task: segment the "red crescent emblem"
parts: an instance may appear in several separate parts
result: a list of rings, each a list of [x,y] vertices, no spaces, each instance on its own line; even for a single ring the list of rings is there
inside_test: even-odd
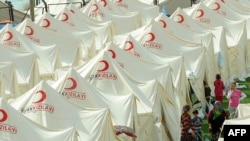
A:
[[[33,35],[34,33],[34,31],[31,26],[26,26],[26,29],[30,29],[28,30],[29,32],[24,33],[27,35]]]
[[[199,18],[203,16],[204,15],[204,11],[202,9],[198,9],[196,13],[196,18]],[[197,13],[198,13],[198,14],[197,15]]]
[[[13,34],[9,31],[8,31],[4,33],[4,38],[6,38],[2,41],[8,41],[12,39],[13,38]]]
[[[117,4],[118,3],[122,2],[122,0],[117,0]]]
[[[101,69],[100,69],[96,71],[100,72],[108,70],[109,66],[108,62],[105,60],[100,60],[102,61],[98,61],[100,62],[105,66]]]
[[[155,40],[155,35],[151,32],[146,35],[150,35],[150,38],[144,42],[151,42]]]
[[[167,27],[167,23],[163,20],[159,20],[159,23],[160,21],[163,25],[163,28],[166,28]]]
[[[219,10],[220,8],[220,4],[217,2],[214,3],[215,7],[213,10]]]
[[[103,6],[106,7],[107,5],[107,1],[105,0],[101,0],[102,3],[103,1]]]
[[[68,81],[69,79],[72,83],[72,85],[70,87],[66,88],[63,89],[70,90],[75,89],[77,87],[77,83],[75,79],[71,77],[67,78]]]
[[[176,17],[180,17],[177,19],[180,19],[176,22],[180,23],[184,22],[184,18],[183,15],[179,14],[176,15]]]
[[[43,19],[44,22],[42,22],[46,24],[43,24],[42,28],[43,27],[49,27],[50,25],[50,21],[47,19]]]
[[[4,110],[3,109],[0,109],[0,113],[2,113],[2,116],[1,116],[1,114],[0,114],[0,117],[3,117],[0,119],[0,122],[3,122],[7,120],[8,117],[7,112]]]
[[[69,17],[67,13],[62,13],[63,16],[64,14],[64,19],[60,20],[63,21],[68,21]]]
[[[128,51],[133,49],[134,47],[133,42],[131,41],[127,41],[124,43],[128,44],[129,47],[124,50],[127,51]]]
[[[110,49],[108,51],[112,54],[112,58],[115,59],[116,58],[116,54],[114,50]]]
[[[75,13],[75,11],[73,9],[69,10],[73,13]]]
[[[93,4],[92,7],[93,8],[92,12],[96,12],[98,9],[98,5],[97,4]]]
[[[33,103],[35,104],[43,102],[46,98],[46,92],[42,90],[37,91],[35,94],[39,94],[37,93],[41,94],[41,98],[34,102]]]

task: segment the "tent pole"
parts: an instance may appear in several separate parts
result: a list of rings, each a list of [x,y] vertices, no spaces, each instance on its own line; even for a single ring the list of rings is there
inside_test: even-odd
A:
[[[34,15],[35,17],[34,12],[34,0],[30,0],[30,11],[31,19],[34,23],[34,18],[35,20]]]

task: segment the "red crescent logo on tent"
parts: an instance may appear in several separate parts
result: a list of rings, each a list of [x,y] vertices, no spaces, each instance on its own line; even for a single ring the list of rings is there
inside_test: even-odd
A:
[[[117,2],[122,2],[122,0],[117,0]]]
[[[2,41],[8,41],[12,39],[13,38],[13,34],[9,31],[8,31],[4,33],[5,37],[5,39]],[[7,36],[8,37],[6,37],[6,36]]]
[[[179,17],[179,20],[176,22],[180,23],[184,22],[184,18],[183,15],[179,14],[177,14],[176,17]]]
[[[103,1],[103,6],[106,7],[107,3],[107,1],[105,0],[101,0],[102,3]]]
[[[72,84],[70,87],[66,88],[63,89],[70,90],[75,89],[77,86],[77,82],[74,78],[70,77],[66,79],[69,80],[73,83]]]
[[[160,21],[163,25],[163,28],[166,28],[167,27],[167,23],[163,20],[159,20],[159,23]]]
[[[102,61],[98,61],[100,62],[105,66],[101,69],[100,69],[96,71],[100,72],[108,70],[109,66],[108,62],[105,60],[100,60]]]
[[[198,9],[196,13],[196,18],[199,18],[203,16],[204,15],[204,11],[202,9]],[[197,15],[197,13],[198,13],[198,14]]]
[[[133,42],[131,41],[127,41],[124,43],[129,44],[129,47],[124,50],[127,51],[128,51],[133,49],[134,47]]]
[[[93,8],[92,12],[96,12],[98,9],[98,5],[97,4],[93,4],[92,6]]]
[[[151,37],[147,40],[145,41],[147,42],[151,42],[155,40],[155,36],[154,33],[151,32],[146,35],[148,35]]]
[[[217,2],[214,3],[215,7],[213,10],[219,10],[220,8],[220,4]]]
[[[27,35],[33,35],[34,33],[34,31],[31,26],[26,26],[25,25],[26,29],[28,29],[29,32],[24,33]]]
[[[6,111],[2,109],[0,109],[0,114],[1,112],[0,116],[1,120],[0,118],[0,122],[3,122],[7,120],[8,116]],[[1,115],[2,113],[2,117]]]
[[[112,54],[112,58],[115,59],[116,58],[116,54],[114,50],[110,49],[108,51]]]
[[[41,27],[49,27],[50,25],[50,21],[47,19],[43,19],[44,22],[42,23],[46,23]]]
[[[35,94],[39,94],[37,93],[41,94],[41,98],[34,102],[32,103],[36,103],[35,104],[43,102],[46,98],[46,92],[42,90],[37,91]]]
[[[67,14],[68,13],[62,13],[63,16],[64,14],[64,19],[60,20],[63,21],[68,21],[69,17]]]
[[[75,11],[71,9],[70,11],[73,13],[75,13]]]

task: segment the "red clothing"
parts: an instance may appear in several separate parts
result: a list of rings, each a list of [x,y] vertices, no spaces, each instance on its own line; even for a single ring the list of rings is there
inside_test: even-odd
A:
[[[181,126],[182,124],[181,132],[181,136],[185,136],[188,132],[188,130],[191,128],[194,132],[195,128],[194,125],[191,119],[191,116],[187,113],[183,113],[181,116]]]
[[[223,96],[223,91],[225,87],[223,81],[221,80],[215,80],[214,83],[214,88],[215,86],[214,91],[215,96]]]

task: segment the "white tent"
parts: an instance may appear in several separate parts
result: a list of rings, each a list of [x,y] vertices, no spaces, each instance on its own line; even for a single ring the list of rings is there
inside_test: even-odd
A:
[[[250,104],[248,103],[246,104],[239,104],[237,108],[237,114],[238,118],[243,118],[241,117],[249,116],[250,114],[249,112],[250,108]]]
[[[85,14],[79,9],[72,5],[69,5],[67,8],[77,17],[75,22],[81,22],[79,23],[84,24],[91,29],[94,30],[97,36],[97,37],[100,41],[100,43],[101,45],[107,43],[105,42],[111,41],[113,37],[116,33],[115,25],[113,21],[98,21],[93,19],[89,17]],[[97,46],[101,46],[99,45],[96,43]]]
[[[127,129],[131,129],[131,130],[136,132],[134,133],[132,132],[129,133],[129,130],[123,132],[123,133],[127,133],[130,137],[136,133],[138,134],[139,132],[137,114],[137,109],[135,101],[136,100],[134,95],[133,94],[121,95],[119,93],[115,94],[111,93],[105,93],[99,89],[92,85],[85,79],[78,73],[73,69],[69,69],[60,79],[55,82],[52,86],[58,93],[62,94],[65,99],[80,106],[84,108],[102,108],[109,107],[111,114],[112,122],[117,134],[119,134],[119,129],[116,128],[121,127],[123,127]]]
[[[223,130],[224,125],[246,125],[246,123],[249,124],[250,122],[250,115],[249,115],[247,116],[246,116],[239,118],[226,120],[224,121],[222,129]],[[218,141],[224,141],[224,137],[219,137]]]
[[[185,104],[190,103],[188,95],[188,91],[189,87],[188,80],[186,75],[186,71],[184,65],[184,61],[182,57],[181,56],[171,57],[160,57],[154,54],[147,49],[143,47],[144,46],[137,41],[130,35],[128,35],[122,42],[117,44],[120,48],[124,50],[129,54],[134,57],[145,62],[156,64],[164,65],[168,64],[171,69],[172,82],[174,87],[175,96],[177,100],[177,105],[179,105],[179,109],[180,108],[185,105]]]
[[[12,26],[8,25],[6,25],[0,32],[0,42],[8,47],[16,50],[20,52],[32,52],[36,54],[38,63],[40,77],[43,79],[47,78],[46,77],[52,78],[55,76],[53,76],[56,69],[57,67],[58,69],[60,65],[59,52],[58,46],[57,46],[54,44],[43,46],[30,41],[29,39],[24,36],[20,33],[15,30]],[[11,37],[8,39],[6,38]]]
[[[156,113],[152,112],[156,105],[158,110],[164,110],[158,106],[162,104],[154,101],[155,97],[159,98],[159,96],[156,96],[155,89],[150,89],[154,87],[160,88],[156,84],[152,82],[151,83],[143,84],[146,82],[138,82],[130,76],[129,78],[122,70],[121,66],[114,60],[110,56],[110,54],[100,52],[98,55],[101,54],[95,61],[96,63],[93,61],[88,62],[85,66],[80,68],[81,70],[81,75],[84,75],[85,78],[90,76],[90,82],[98,88],[104,91],[116,94],[125,95],[132,92],[137,98],[137,109],[139,116],[139,126],[140,132],[137,139],[140,140],[158,140],[162,135],[164,138],[170,137],[175,139],[179,138],[179,134],[176,133],[179,131],[169,131],[171,135],[168,137],[163,129],[167,127],[167,132],[172,126],[174,121],[176,126],[178,126],[179,122],[175,120],[178,116],[175,115],[170,112],[165,112],[169,110],[162,111],[165,115],[161,115],[163,114],[158,112]],[[172,103],[166,102],[163,104],[167,104],[166,108],[170,108],[168,109],[172,111],[177,109],[175,107]],[[151,132],[152,128],[157,128],[158,133]],[[99,59],[105,66],[106,70],[102,69],[104,65],[100,64],[98,65]],[[156,120],[160,123],[158,127],[154,122],[152,122]],[[146,135],[141,133],[153,133],[149,136],[144,136]],[[162,91],[158,90],[158,94],[162,93],[164,90],[162,86]],[[162,124],[163,118],[168,126],[165,126],[163,122]],[[167,97],[166,93],[161,96]],[[165,97],[161,100],[167,100]],[[96,74],[94,72],[99,69]],[[96,65],[100,66],[97,68],[96,67]],[[90,73],[92,74],[85,74]],[[145,106],[150,105],[147,107]]]
[[[155,5],[151,5],[145,4],[136,0],[111,0],[112,3],[117,6],[126,11],[132,12],[135,11],[133,12],[138,11],[140,11],[142,18],[142,25],[146,24],[149,21],[155,18],[159,13],[159,7]]]
[[[16,68],[17,78],[20,90],[20,94],[21,94],[31,88],[40,81],[39,74],[37,59],[36,55],[34,53],[28,52],[20,52],[16,50],[9,48],[3,45],[0,45],[0,62],[13,62]],[[19,95],[15,95],[16,98]]]
[[[78,65],[81,58],[81,41],[71,36],[66,35],[61,33],[57,33],[52,31],[47,30],[34,23],[30,20],[29,19],[25,19],[22,23],[19,24],[15,27],[17,31],[18,31],[23,35],[24,35],[32,41],[35,42],[40,45],[47,45],[56,44],[59,48],[59,53],[62,67],[69,67]]]
[[[179,24],[178,24],[163,14],[159,14],[159,16],[154,20],[157,21],[162,27],[163,31],[165,31],[169,33],[179,39],[182,40],[189,42],[200,44],[202,44],[206,49],[206,62],[208,67],[209,65],[209,70],[207,67],[206,72],[206,78],[207,83],[211,89],[214,89],[213,80],[214,82],[214,75],[215,77],[216,73],[219,73],[219,70],[217,62],[215,61],[217,58],[215,54],[214,47],[214,41],[213,43],[214,37],[211,31],[204,32],[200,31],[200,32],[193,31]]]
[[[67,24],[64,23],[56,19],[47,13],[46,13],[35,23],[46,29],[56,32],[60,34],[60,33],[74,37],[77,39],[79,39],[81,42],[81,51],[80,51],[82,54],[82,59],[86,61],[93,57],[96,53],[95,46],[95,40],[96,36],[95,32],[90,29],[85,29],[87,30],[81,29],[77,29],[73,28]]]
[[[0,140],[15,141],[34,141],[34,139],[37,141],[74,141],[74,138],[75,130],[73,127],[69,127],[58,129],[57,130],[53,129],[46,128],[31,121],[25,117],[19,112],[17,111],[11,106],[2,98],[0,98],[0,113],[1,117],[0,126],[1,126],[0,131]]]
[[[177,23],[194,31],[200,31],[205,32],[210,31],[213,33],[214,37],[214,50],[217,57],[217,62],[222,79],[224,82],[228,82],[232,80],[233,78],[233,77],[230,70],[229,63],[230,65],[228,54],[228,47],[227,43],[226,38],[225,28],[221,26],[217,27],[209,28],[203,26],[195,21],[182,10],[183,9],[177,8],[175,12],[172,14],[170,18]]]
[[[231,8],[233,10],[241,14],[245,15],[249,15],[250,9],[249,10],[250,5],[249,2],[248,2],[244,0],[236,0],[238,1],[232,0],[227,0],[223,2],[225,3],[224,4]]]
[[[120,42],[125,39],[127,35],[130,34],[146,48],[152,52],[153,53],[158,55],[159,56],[183,56],[186,71],[186,75],[190,80],[192,82],[191,84],[197,95],[198,99],[204,103],[205,103],[204,91],[203,86],[203,82],[205,75],[206,65],[205,51],[207,50],[201,44],[197,44],[180,40],[171,35],[166,32],[162,31],[162,30],[159,24],[153,21],[146,25],[130,33],[122,35],[116,36],[114,39],[116,43]]]
[[[48,128],[53,129],[60,129],[69,127],[73,127],[76,129],[80,139],[83,140],[101,140],[105,141],[116,140],[116,138],[113,129],[109,110],[107,108],[89,109],[84,109],[77,106],[67,101],[60,95],[50,86],[44,81],[41,82],[25,93],[21,96],[10,102],[10,105],[14,107],[18,111],[31,120]]]
[[[56,15],[62,10],[70,4],[74,4],[75,6],[79,8],[83,6],[82,3],[83,5],[82,1],[83,2],[82,0],[45,0],[46,3],[48,8],[48,13],[53,14],[51,15]],[[45,6],[43,2],[42,1],[39,5],[35,6],[35,15],[39,16],[40,15],[44,15],[42,14],[46,13],[45,8]]]
[[[128,32],[136,29],[141,26],[141,14],[138,12],[130,12],[116,13],[104,7],[101,3],[94,0],[91,0],[86,6],[81,9],[80,10],[85,14],[89,16],[89,17],[98,21],[102,21],[107,22],[105,21],[110,21],[114,22],[116,30],[116,34],[120,34]],[[128,23],[130,24],[127,24]]]
[[[192,9],[187,9],[186,12],[190,17],[194,19],[199,23],[207,27],[214,27],[221,26],[225,27],[226,31],[226,36],[229,52],[228,50],[229,56],[229,60],[232,62],[230,68],[231,73],[234,78],[243,78],[243,80],[246,76],[246,62],[246,53],[247,41],[246,22],[244,19],[235,21],[227,19],[224,17],[220,15],[216,14],[216,12],[210,9],[205,5],[203,3],[199,3],[191,8]]]
[[[236,20],[240,20],[245,19],[246,23],[247,40],[246,55],[246,70],[248,76],[250,72],[250,62],[249,64],[250,56],[250,15],[248,14],[243,14],[239,13],[232,8],[222,2],[223,1],[217,0],[210,0],[208,1],[204,1],[207,3],[204,3],[205,5],[219,14],[227,18],[227,19]]]
[[[15,96],[19,96],[20,95],[20,91],[17,79],[16,70],[14,63],[10,62],[0,62],[0,66],[1,78],[0,82],[1,84],[0,89],[1,94],[0,97],[2,97],[6,99],[13,98],[15,98]]]

